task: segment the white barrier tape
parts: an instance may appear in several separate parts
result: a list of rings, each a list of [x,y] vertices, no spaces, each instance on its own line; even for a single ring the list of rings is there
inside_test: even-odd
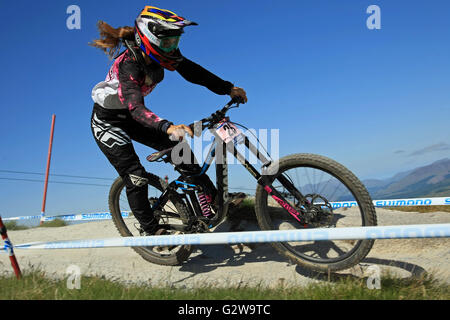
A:
[[[67,215],[53,216],[43,217],[44,222],[53,220],[58,219],[66,221],[81,221],[85,220],[89,221],[98,220],[103,220],[112,219],[110,212],[102,212],[100,213],[73,214]],[[39,215],[40,216],[28,216],[8,218],[3,218],[3,221],[22,220],[40,219],[43,218]],[[122,217],[127,218],[131,215],[127,211],[122,212]]]
[[[2,218],[3,221],[7,221],[20,220],[27,220],[40,219],[41,217],[41,215],[37,215],[33,216],[26,216],[14,217],[6,218]]]
[[[59,219],[67,221],[74,221],[91,220],[89,221],[96,220],[103,220],[112,219],[112,215],[108,212],[104,212],[102,213],[96,213],[76,214],[70,215],[56,216],[46,217],[45,216],[44,221],[51,221],[57,219]],[[121,214],[123,218],[127,218],[130,216],[129,213],[124,211]]]
[[[402,199],[374,200],[373,201],[374,206],[378,207],[401,206],[416,206],[439,205],[450,205],[450,197],[436,197],[432,198],[424,198]],[[42,221],[50,221],[55,219],[59,219],[67,221],[83,221],[104,220],[111,219],[111,214],[108,212],[102,212],[100,213],[95,213],[77,214],[54,216],[44,217]],[[332,207],[335,209],[343,207],[352,207],[357,206],[357,202],[353,201],[344,201],[342,202],[331,202]],[[7,218],[3,218],[3,221],[24,220],[41,219],[41,215],[34,216],[28,216]],[[129,212],[124,211],[121,215],[125,218],[129,217]]]
[[[210,233],[135,237],[125,237],[104,239],[76,240],[44,242],[37,242],[15,245],[14,249],[69,249],[92,248],[121,247],[148,246],[183,245],[201,245],[224,244],[247,243],[282,242],[291,241],[308,241],[341,240],[386,239],[431,238],[450,237],[450,224],[443,224],[405,225],[389,226],[359,227],[335,228],[327,228],[292,230],[261,231],[241,232]]]
[[[450,197],[435,197],[431,198],[423,198],[401,199],[375,200],[373,200],[374,206],[379,207],[402,206],[417,206],[440,205],[450,205]],[[335,208],[348,207],[357,206],[357,201],[344,201],[342,202],[331,202],[332,207]]]

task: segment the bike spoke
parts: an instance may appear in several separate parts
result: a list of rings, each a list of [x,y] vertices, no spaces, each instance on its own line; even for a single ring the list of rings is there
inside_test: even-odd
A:
[[[313,167],[302,167],[302,168],[293,168],[282,172],[283,176],[287,177],[299,192],[304,195],[309,195],[310,199],[317,208],[331,208],[332,214],[330,217],[326,211],[318,211],[317,217],[316,227],[329,227],[362,226],[361,212],[357,207],[351,208],[339,208],[334,202],[341,201],[345,197],[347,201],[356,199],[350,199],[352,194],[346,185],[334,176],[327,172]],[[316,261],[332,261],[346,256],[352,253],[358,243],[357,241],[306,241],[304,242],[288,242],[284,244],[288,249],[303,257]],[[303,227],[298,221],[277,203],[268,197],[269,214],[271,219],[272,229],[279,230],[297,229]],[[274,180],[273,186],[294,208],[299,202],[295,201],[295,196],[288,191],[278,180]],[[296,210],[301,210],[297,206]]]

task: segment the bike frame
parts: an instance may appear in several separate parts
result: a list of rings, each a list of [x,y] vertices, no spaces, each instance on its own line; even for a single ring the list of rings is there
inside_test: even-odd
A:
[[[276,177],[281,184],[294,195],[299,202],[301,206],[306,206],[310,203],[283,174],[277,176],[277,173],[269,174],[262,174],[237,150],[236,146],[243,143],[246,148],[255,155],[262,164],[262,173],[270,171],[273,166],[272,160],[267,159],[250,141],[247,136],[242,133],[236,138],[226,143],[216,132],[219,127],[231,123],[228,116],[208,130],[214,135],[214,139],[209,151],[207,157],[201,167],[201,171],[198,175],[205,174],[211,166],[213,160],[216,158],[216,186],[218,194],[218,211],[214,218],[206,220],[210,227],[212,227],[220,223],[227,214],[230,202],[228,190],[228,174],[227,151],[231,153],[249,172],[272,198],[300,223],[306,226],[307,220],[304,212],[299,212],[289,204],[282,194],[273,187],[271,182]],[[200,206],[195,194],[197,186],[181,181],[183,175],[176,180],[170,183],[168,187],[163,193],[153,207],[154,209],[168,201],[170,192],[175,192],[179,188],[183,190],[185,195],[189,196],[190,202],[186,198],[186,203],[193,219],[201,220],[203,216]]]

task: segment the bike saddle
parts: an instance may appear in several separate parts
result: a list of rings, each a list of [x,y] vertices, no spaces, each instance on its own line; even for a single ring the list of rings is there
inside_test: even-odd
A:
[[[163,156],[170,154],[173,148],[174,147],[160,151],[156,152],[148,156],[147,157],[146,159],[150,162],[155,162],[161,160],[165,160],[161,158],[165,157]]]

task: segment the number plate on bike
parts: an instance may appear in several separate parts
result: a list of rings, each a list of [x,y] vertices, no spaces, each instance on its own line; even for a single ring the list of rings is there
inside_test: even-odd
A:
[[[222,140],[226,143],[233,141],[236,143],[239,141],[238,139],[242,133],[236,126],[231,123],[227,121],[223,121],[216,130],[216,132]]]

